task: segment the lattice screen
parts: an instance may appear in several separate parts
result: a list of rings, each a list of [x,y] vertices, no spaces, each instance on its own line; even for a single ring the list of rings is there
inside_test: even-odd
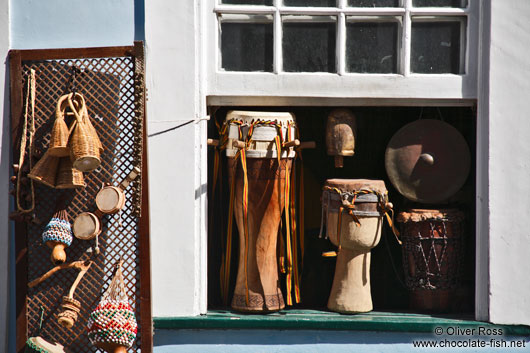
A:
[[[36,210],[35,214],[40,224],[28,222],[27,237],[28,264],[27,273],[28,281],[35,280],[54,266],[50,260],[51,249],[42,243],[41,236],[43,229],[54,213],[56,199],[62,193],[66,193],[69,217],[72,223],[77,214],[86,211],[95,211],[95,197],[103,183],[110,183],[117,186],[136,165],[141,168],[142,156],[143,106],[143,86],[137,84],[139,78],[134,56],[123,57],[29,61],[22,60],[22,77],[24,93],[30,68],[36,70],[36,126],[35,149],[42,153],[47,149],[54,119],[57,100],[68,91],[73,65],[82,72],[76,75],[77,91],[85,97],[89,114],[103,144],[104,150],[101,156],[101,166],[93,172],[84,174],[87,186],[83,189],[60,191],[35,182]],[[92,251],[95,240],[83,241],[75,238],[71,246],[66,249],[67,262],[91,258],[95,261],[77,288],[74,297],[82,306],[81,313],[73,328],[67,329],[56,323],[62,297],[66,295],[78,272],[74,269],[62,270],[36,287],[27,289],[27,337],[39,336],[59,342],[73,352],[94,352],[99,351],[89,343],[86,331],[87,319],[110,282],[114,266],[121,257],[124,261],[123,272],[130,303],[135,310],[139,326],[136,343],[128,352],[139,352],[142,340],[140,313],[140,270],[138,233],[141,202],[142,174],[126,190],[126,203],[122,212],[114,215],[105,215],[102,219],[102,232],[99,237],[100,255],[95,257]]]

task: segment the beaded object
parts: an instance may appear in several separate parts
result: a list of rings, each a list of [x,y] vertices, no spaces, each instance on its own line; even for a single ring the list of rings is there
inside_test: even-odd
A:
[[[122,346],[128,348],[132,346],[136,338],[137,328],[137,324],[134,312],[129,303],[121,269],[122,259],[117,265],[115,274],[107,290],[98,305],[92,312],[89,317],[87,324],[87,328],[88,336],[92,344],[97,347],[103,348],[111,346]]]
[[[53,241],[63,243],[67,246],[71,245],[73,239],[71,227],[70,222],[66,219],[62,219],[58,217],[52,217],[48,224],[46,226],[42,235],[42,240],[44,244],[49,241]]]
[[[137,329],[137,325],[134,312],[128,302],[109,300],[102,300],[90,315],[87,326],[88,334],[90,340],[93,345],[97,346],[98,343],[113,343],[127,347],[131,347],[136,337]]]

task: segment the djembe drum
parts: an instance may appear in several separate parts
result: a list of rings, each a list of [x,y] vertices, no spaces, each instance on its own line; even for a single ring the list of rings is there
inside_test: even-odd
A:
[[[370,282],[370,268],[371,250],[379,243],[382,229],[383,217],[392,206],[387,200],[387,191],[383,180],[351,179],[330,179],[325,182],[322,198],[323,215],[327,218],[327,234],[332,243],[338,247],[335,273],[331,292],[328,302],[328,309],[343,313],[352,313],[367,312],[373,310]]]
[[[276,251],[279,224],[285,203],[284,190],[293,159],[296,154],[293,148],[295,132],[295,116],[289,113],[230,111],[226,119],[228,139],[226,152],[228,159],[229,180],[234,190],[234,215],[239,232],[239,261],[236,284],[231,305],[233,309],[246,312],[263,312],[278,311],[285,306],[279,283]],[[285,136],[283,147],[278,151],[277,136]],[[242,163],[246,163],[247,185],[245,185]],[[247,213],[243,204],[245,191],[247,195]],[[248,234],[245,229],[245,222],[248,227]]]
[[[403,263],[406,285],[411,290],[410,301],[411,307],[421,310],[425,310],[441,312],[446,312],[450,310],[453,291],[458,287],[463,259],[463,229],[465,217],[461,211],[454,209],[437,210],[433,209],[412,209],[398,215],[397,220],[401,225]]]

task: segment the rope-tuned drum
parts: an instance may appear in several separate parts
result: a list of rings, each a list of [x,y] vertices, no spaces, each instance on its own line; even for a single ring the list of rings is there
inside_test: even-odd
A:
[[[411,307],[419,310],[446,311],[450,310],[452,295],[452,291],[458,287],[460,278],[463,260],[464,234],[464,223],[465,217],[463,212],[453,209],[413,209],[398,214],[397,221],[401,224],[403,245],[402,250],[406,286],[411,290],[410,303]]]
[[[227,116],[224,128],[225,132],[226,154],[228,158],[229,181],[231,190],[229,229],[232,221],[232,211],[239,231],[239,263],[236,284],[231,305],[233,309],[248,312],[265,312],[281,310],[285,305],[284,300],[279,284],[277,258],[277,247],[278,233],[282,212],[290,207],[289,196],[289,189],[292,161],[296,154],[290,142],[294,142],[296,130],[294,115],[287,113],[230,111]],[[225,272],[230,255],[225,256]],[[294,260],[289,259],[290,270]]]
[[[330,179],[325,182],[322,198],[323,223],[325,217],[327,226],[326,233],[332,243],[338,247],[334,280],[328,302],[328,309],[343,313],[350,313],[367,312],[373,310],[370,285],[370,267],[371,251],[379,242],[381,237],[383,218],[392,207],[387,198],[387,191],[383,180],[353,179]],[[328,252],[323,256],[331,256]]]

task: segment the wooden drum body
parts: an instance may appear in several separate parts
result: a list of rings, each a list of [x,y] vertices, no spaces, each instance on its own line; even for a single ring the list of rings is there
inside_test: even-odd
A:
[[[449,312],[454,298],[454,290],[458,287],[462,268],[464,244],[464,215],[461,211],[454,209],[439,210],[433,209],[414,209],[398,214],[397,221],[401,223],[402,251],[406,285],[411,290],[410,305],[413,309],[435,312]]]
[[[239,261],[236,284],[231,305],[233,309],[246,312],[268,312],[281,310],[285,305],[279,282],[277,260],[277,246],[278,232],[283,209],[285,205],[284,191],[286,178],[290,172],[295,153],[292,147],[282,149],[279,163],[274,138],[277,127],[269,125],[255,125],[250,146],[246,152],[248,191],[248,245],[245,236],[244,215],[243,204],[244,176],[240,158],[233,158],[238,150],[234,142],[238,140],[239,126],[230,123],[228,129],[229,139],[227,150],[229,177],[230,183],[235,179],[234,215],[239,233]],[[257,120],[272,121],[281,126],[286,137],[288,128],[294,129],[294,116],[287,113],[247,112],[228,112],[227,122],[233,119],[240,119],[243,123],[241,130],[248,131],[248,126]],[[246,140],[246,131],[241,139]],[[246,298],[248,287],[248,303]]]
[[[370,282],[370,270],[371,250],[380,242],[384,213],[380,209],[381,195],[386,195],[386,188],[384,182],[380,180],[350,179],[331,179],[326,181],[322,198],[323,209],[327,219],[327,233],[332,243],[339,247],[334,278],[332,288],[328,302],[328,309],[343,313],[352,313],[367,312],[373,310]],[[339,228],[339,212],[342,212],[340,217],[341,223]]]

